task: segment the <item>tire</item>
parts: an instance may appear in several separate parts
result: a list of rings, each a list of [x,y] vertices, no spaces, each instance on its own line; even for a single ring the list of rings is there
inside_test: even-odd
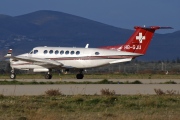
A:
[[[45,77],[45,79],[51,79],[52,77],[52,75],[50,74],[46,74]]]
[[[78,79],[83,79],[84,75],[82,74],[77,74],[76,77]]]
[[[50,75],[49,73],[49,79],[53,78],[52,77],[51,73]]]
[[[16,78],[16,74],[15,73],[11,73],[10,77],[11,79],[15,79]]]

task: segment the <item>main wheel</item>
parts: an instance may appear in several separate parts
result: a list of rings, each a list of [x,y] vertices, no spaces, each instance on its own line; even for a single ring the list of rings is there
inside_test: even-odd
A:
[[[11,79],[15,79],[16,78],[16,74],[15,73],[11,73],[10,77]]]
[[[76,77],[78,79],[83,79],[84,75],[82,74],[77,74]]]
[[[51,79],[52,77],[52,75],[50,74],[46,74],[45,77],[45,79]]]

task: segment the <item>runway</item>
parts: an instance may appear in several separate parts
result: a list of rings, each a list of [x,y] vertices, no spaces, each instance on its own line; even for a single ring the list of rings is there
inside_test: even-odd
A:
[[[171,80],[176,82],[179,84],[158,84],[161,82],[168,81],[170,80],[163,80],[161,79],[157,80],[153,79],[153,80],[146,79],[138,80],[140,81],[144,81],[144,84],[65,84],[41,85],[0,85],[0,94],[7,95],[19,96],[24,95],[44,95],[45,93],[45,91],[52,89],[59,89],[63,94],[68,95],[76,95],[80,94],[85,95],[92,95],[96,94],[100,95],[101,93],[100,91],[105,88],[110,90],[114,90],[116,94],[125,95],[133,95],[137,94],[150,95],[156,94],[154,90],[155,89],[160,89],[164,91],[171,90],[175,90],[176,92],[180,92],[180,83],[179,85],[180,80]],[[135,81],[132,79],[128,80],[128,79],[119,80],[115,79],[113,81],[115,80],[120,81]],[[68,79],[65,81],[78,81],[75,79]],[[100,79],[89,80],[80,80],[83,81],[96,81]],[[40,80],[35,80],[38,81],[48,81],[47,80]],[[22,79],[24,80],[22,81],[30,81],[29,79],[27,80]],[[52,81],[58,81],[56,80],[49,80]]]

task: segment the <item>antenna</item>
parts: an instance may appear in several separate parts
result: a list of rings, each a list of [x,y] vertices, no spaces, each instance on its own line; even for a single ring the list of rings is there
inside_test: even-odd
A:
[[[89,46],[89,44],[86,44],[85,48],[88,48]]]

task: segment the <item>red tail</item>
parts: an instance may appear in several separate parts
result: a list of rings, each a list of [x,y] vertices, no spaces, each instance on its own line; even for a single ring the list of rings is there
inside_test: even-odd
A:
[[[103,47],[101,48],[108,49],[114,49],[123,51],[132,52],[136,53],[145,54],[147,49],[154,34],[155,30],[160,29],[173,29],[170,27],[162,27],[156,26],[144,27],[136,26],[134,27],[136,30],[130,38],[124,45],[110,46]]]
[[[130,38],[122,47],[121,51],[133,52],[136,53],[145,54],[149,45],[154,34],[155,30],[160,29],[169,29],[172,27],[162,27],[156,26],[144,27],[136,26],[134,27],[136,30],[132,36]]]

